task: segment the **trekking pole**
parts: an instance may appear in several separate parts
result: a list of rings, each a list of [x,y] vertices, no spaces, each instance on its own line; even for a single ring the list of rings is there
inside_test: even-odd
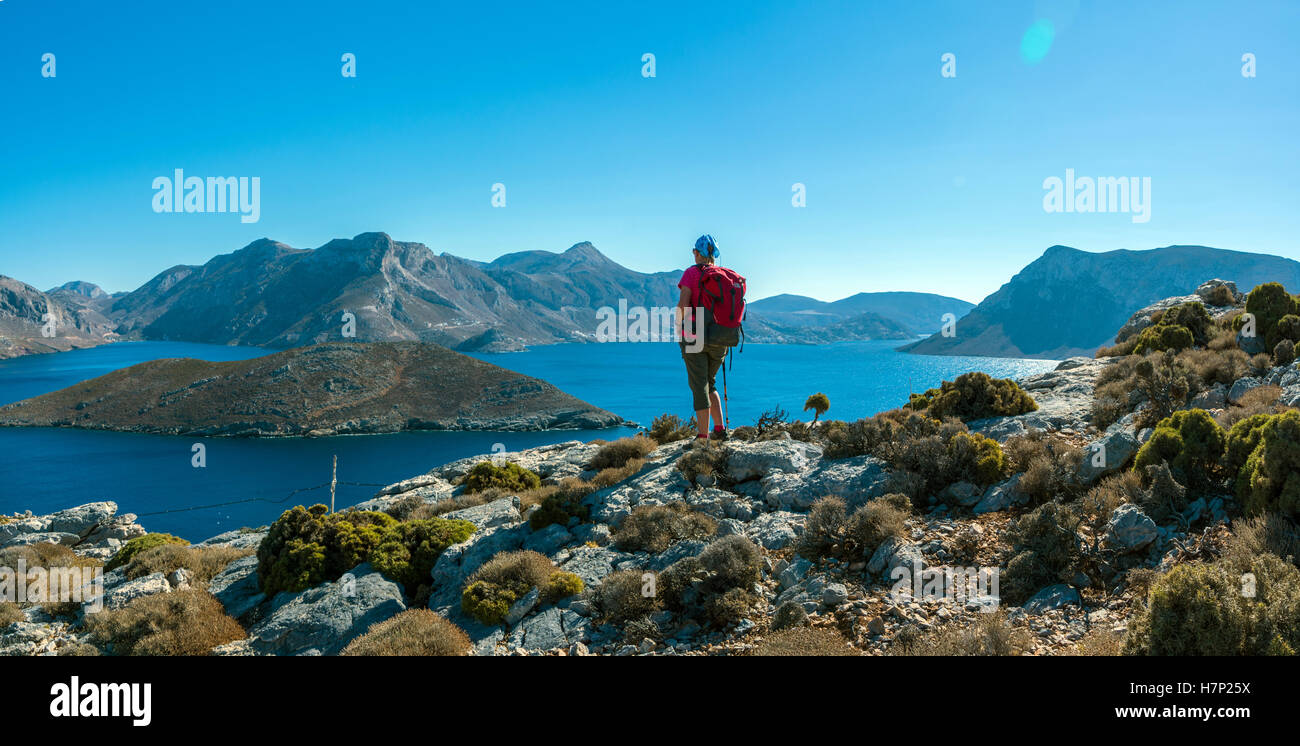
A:
[[[723,402],[724,406],[724,430],[728,432],[730,431],[729,422],[729,412],[726,377],[726,364],[724,360],[722,367],[724,390]]]

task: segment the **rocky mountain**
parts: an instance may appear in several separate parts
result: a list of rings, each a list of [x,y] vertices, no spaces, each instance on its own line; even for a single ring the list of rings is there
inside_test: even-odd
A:
[[[100,300],[108,298],[109,294],[101,288],[95,284],[83,281],[71,281],[46,292],[50,294],[54,294],[64,292],[84,297],[89,300]]]
[[[571,397],[546,382],[513,372],[434,345],[411,343],[334,343],[295,349],[260,358],[231,362],[209,362],[191,359],[166,359],[139,364],[57,391],[0,408],[0,426],[51,426],[171,434],[253,436],[268,435],[320,435],[393,432],[408,430],[525,430],[602,428],[620,423],[621,418]]]
[[[0,359],[30,354],[70,350],[102,344],[111,324],[106,325],[98,314],[66,300],[62,291],[48,294],[12,278],[0,276]]]
[[[133,292],[110,295],[90,282],[69,282],[46,294],[88,338],[170,340],[285,348],[332,341],[424,341],[464,351],[509,351],[532,345],[595,340],[598,309],[626,304],[650,307],[676,305],[679,270],[644,274],[621,266],[584,241],[563,252],[529,251],[508,254],[486,263],[433,252],[423,244],[395,241],[384,233],[365,233],[350,239],[337,239],[315,249],[299,249],[265,238],[199,266],[179,265],[164,271]],[[816,343],[857,339],[906,339],[931,326],[940,308],[962,310],[963,302],[917,293],[878,293],[855,296],[829,305],[805,298],[798,309],[769,299],[755,303],[746,323],[749,342]],[[44,351],[42,346],[12,344],[13,351]],[[345,312],[354,322],[345,337]]]
[[[936,294],[912,292],[875,292],[858,294],[832,302],[825,302],[804,296],[787,294],[776,295],[749,303],[749,310],[767,320],[789,327],[831,327],[863,314],[870,314],[895,323],[913,337],[937,331],[942,327],[944,315],[950,313],[960,319],[975,305],[966,301]]]
[[[1142,251],[1118,250],[1094,254],[1059,245],[1052,247],[958,321],[954,337],[935,335],[901,349],[920,354],[975,355],[1055,359],[1088,354],[1113,341],[1116,332],[1135,310],[1169,296],[1181,296],[1193,292],[1207,276],[1235,282],[1244,292],[1263,282],[1277,281],[1292,289],[1300,287],[1300,263],[1283,257],[1195,246],[1172,246]]]
[[[119,332],[142,338],[284,347],[344,339],[344,313],[355,317],[355,339],[362,341],[425,341],[459,349],[508,350],[529,345],[591,339],[596,327],[595,309],[626,299],[654,306],[672,303],[675,273],[643,274],[621,267],[584,242],[562,253],[535,251],[507,255],[487,264],[445,254],[436,255],[423,244],[394,241],[383,233],[368,233],[304,251],[265,238],[231,254],[216,257],[201,267],[172,267],[136,291],[114,301],[110,314],[119,324]]]

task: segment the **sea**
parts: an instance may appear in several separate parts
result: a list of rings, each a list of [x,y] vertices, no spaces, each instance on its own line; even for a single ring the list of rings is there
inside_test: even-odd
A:
[[[37,515],[93,501],[112,500],[147,528],[198,541],[228,530],[266,525],[294,505],[328,504],[335,460],[337,464],[336,508],[346,507],[373,497],[379,487],[420,474],[456,458],[572,440],[612,439],[635,432],[632,426],[601,430],[530,432],[419,432],[315,438],[201,438],[47,428],[0,428],[0,514],[30,510]],[[832,406],[824,417],[852,420],[902,405],[908,397],[967,371],[981,370],[997,377],[1020,377],[1052,369],[1058,361],[910,355],[896,351],[897,340],[812,345],[746,344],[726,365],[727,416],[732,427],[754,423],[761,414],[781,408],[790,418],[812,418],[802,405],[811,393],[826,393]],[[518,352],[474,354],[478,358],[546,381],[583,400],[645,427],[662,412],[689,418],[691,403],[684,366],[674,343],[596,343],[540,346]],[[0,405],[20,401],[148,360],[183,357],[214,361],[240,360],[271,354],[273,350],[176,342],[123,342],[86,349],[0,360]],[[195,466],[194,445],[203,444],[205,465]]]

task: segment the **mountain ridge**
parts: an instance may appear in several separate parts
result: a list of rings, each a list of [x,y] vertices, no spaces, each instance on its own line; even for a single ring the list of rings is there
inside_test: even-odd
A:
[[[1300,262],[1279,256],[1192,245],[1176,245],[1143,250],[1120,249],[1106,252],[1090,252],[1054,244],[958,321],[955,336],[934,335],[898,349],[919,354],[972,355],[1057,359],[1078,355],[1089,355],[1113,341],[1115,333],[1134,311],[1166,297],[1192,294],[1201,282],[1211,277],[1232,281],[1245,293],[1262,282],[1279,281],[1289,288],[1300,288]]]

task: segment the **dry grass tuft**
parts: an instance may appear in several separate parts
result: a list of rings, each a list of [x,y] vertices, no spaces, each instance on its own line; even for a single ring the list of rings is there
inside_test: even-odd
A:
[[[366,633],[354,640],[340,653],[344,656],[463,656],[471,649],[471,641],[464,631],[440,615],[426,608],[414,608],[403,612],[389,619],[372,625]]]

